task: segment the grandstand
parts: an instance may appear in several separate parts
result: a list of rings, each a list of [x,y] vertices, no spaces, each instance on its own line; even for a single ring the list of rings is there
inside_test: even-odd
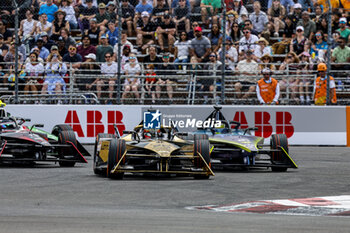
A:
[[[280,90],[278,103],[284,105],[307,105],[314,104],[314,83],[318,75],[317,65],[322,62],[327,64],[327,72],[334,78],[337,97],[337,104],[346,105],[350,99],[350,50],[349,46],[350,30],[350,7],[347,0],[331,1],[332,8],[330,12],[327,1],[317,0],[304,1],[298,0],[224,0],[123,0],[119,1],[97,0],[1,0],[0,5],[0,74],[3,78],[0,87],[1,100],[10,103],[39,104],[242,104],[262,104],[258,100],[256,90],[257,81],[263,77],[261,71],[265,68],[271,69],[271,76],[278,81]],[[331,13],[333,21],[329,22]]]

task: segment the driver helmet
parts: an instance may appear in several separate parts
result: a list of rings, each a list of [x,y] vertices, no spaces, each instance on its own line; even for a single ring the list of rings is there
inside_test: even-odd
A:
[[[220,126],[215,128],[215,133],[218,134],[225,133],[226,131],[226,130],[225,126],[222,122]]]

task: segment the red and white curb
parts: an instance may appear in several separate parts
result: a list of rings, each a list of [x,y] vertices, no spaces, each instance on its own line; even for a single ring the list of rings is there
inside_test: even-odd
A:
[[[271,200],[256,201],[248,202],[226,205],[216,205],[198,206],[188,207],[185,209],[196,210],[205,210],[219,212],[244,212],[249,213],[272,214],[297,215],[318,216],[350,216],[350,195],[342,195],[340,196],[328,196],[324,197],[304,198],[293,199]]]

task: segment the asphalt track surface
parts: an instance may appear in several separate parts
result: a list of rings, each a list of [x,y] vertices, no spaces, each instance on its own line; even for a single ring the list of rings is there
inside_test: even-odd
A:
[[[216,172],[216,176],[208,180],[195,180],[191,178],[151,178],[127,176],[120,182],[93,175],[91,158],[88,159],[89,163],[70,168],[61,168],[56,165],[39,165],[33,168],[23,167],[0,167],[0,232],[67,232],[122,232],[126,233],[139,232],[199,232],[203,233],[226,232],[267,232],[271,233],[290,232],[350,232],[350,217],[304,216],[245,213],[227,213],[185,209],[190,206],[215,205],[224,205],[249,201],[345,195],[349,195],[350,165],[350,148],[342,147],[292,147],[289,152],[300,167],[296,170],[292,169],[285,173],[273,173],[269,170],[263,169],[248,171]]]

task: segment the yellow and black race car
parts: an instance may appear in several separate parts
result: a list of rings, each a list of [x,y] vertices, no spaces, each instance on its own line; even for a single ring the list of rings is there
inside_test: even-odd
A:
[[[118,128],[115,127],[116,134],[98,134],[96,138],[94,155],[93,168],[95,174],[100,175],[106,174],[107,177],[114,179],[123,179],[125,173],[142,173],[187,175],[192,176],[197,179],[207,179],[214,174],[211,169],[210,158],[210,149],[208,139],[201,139],[190,141],[181,139],[173,127],[162,127],[159,129],[145,129],[142,122],[131,131],[123,131],[124,135],[120,138]]]

